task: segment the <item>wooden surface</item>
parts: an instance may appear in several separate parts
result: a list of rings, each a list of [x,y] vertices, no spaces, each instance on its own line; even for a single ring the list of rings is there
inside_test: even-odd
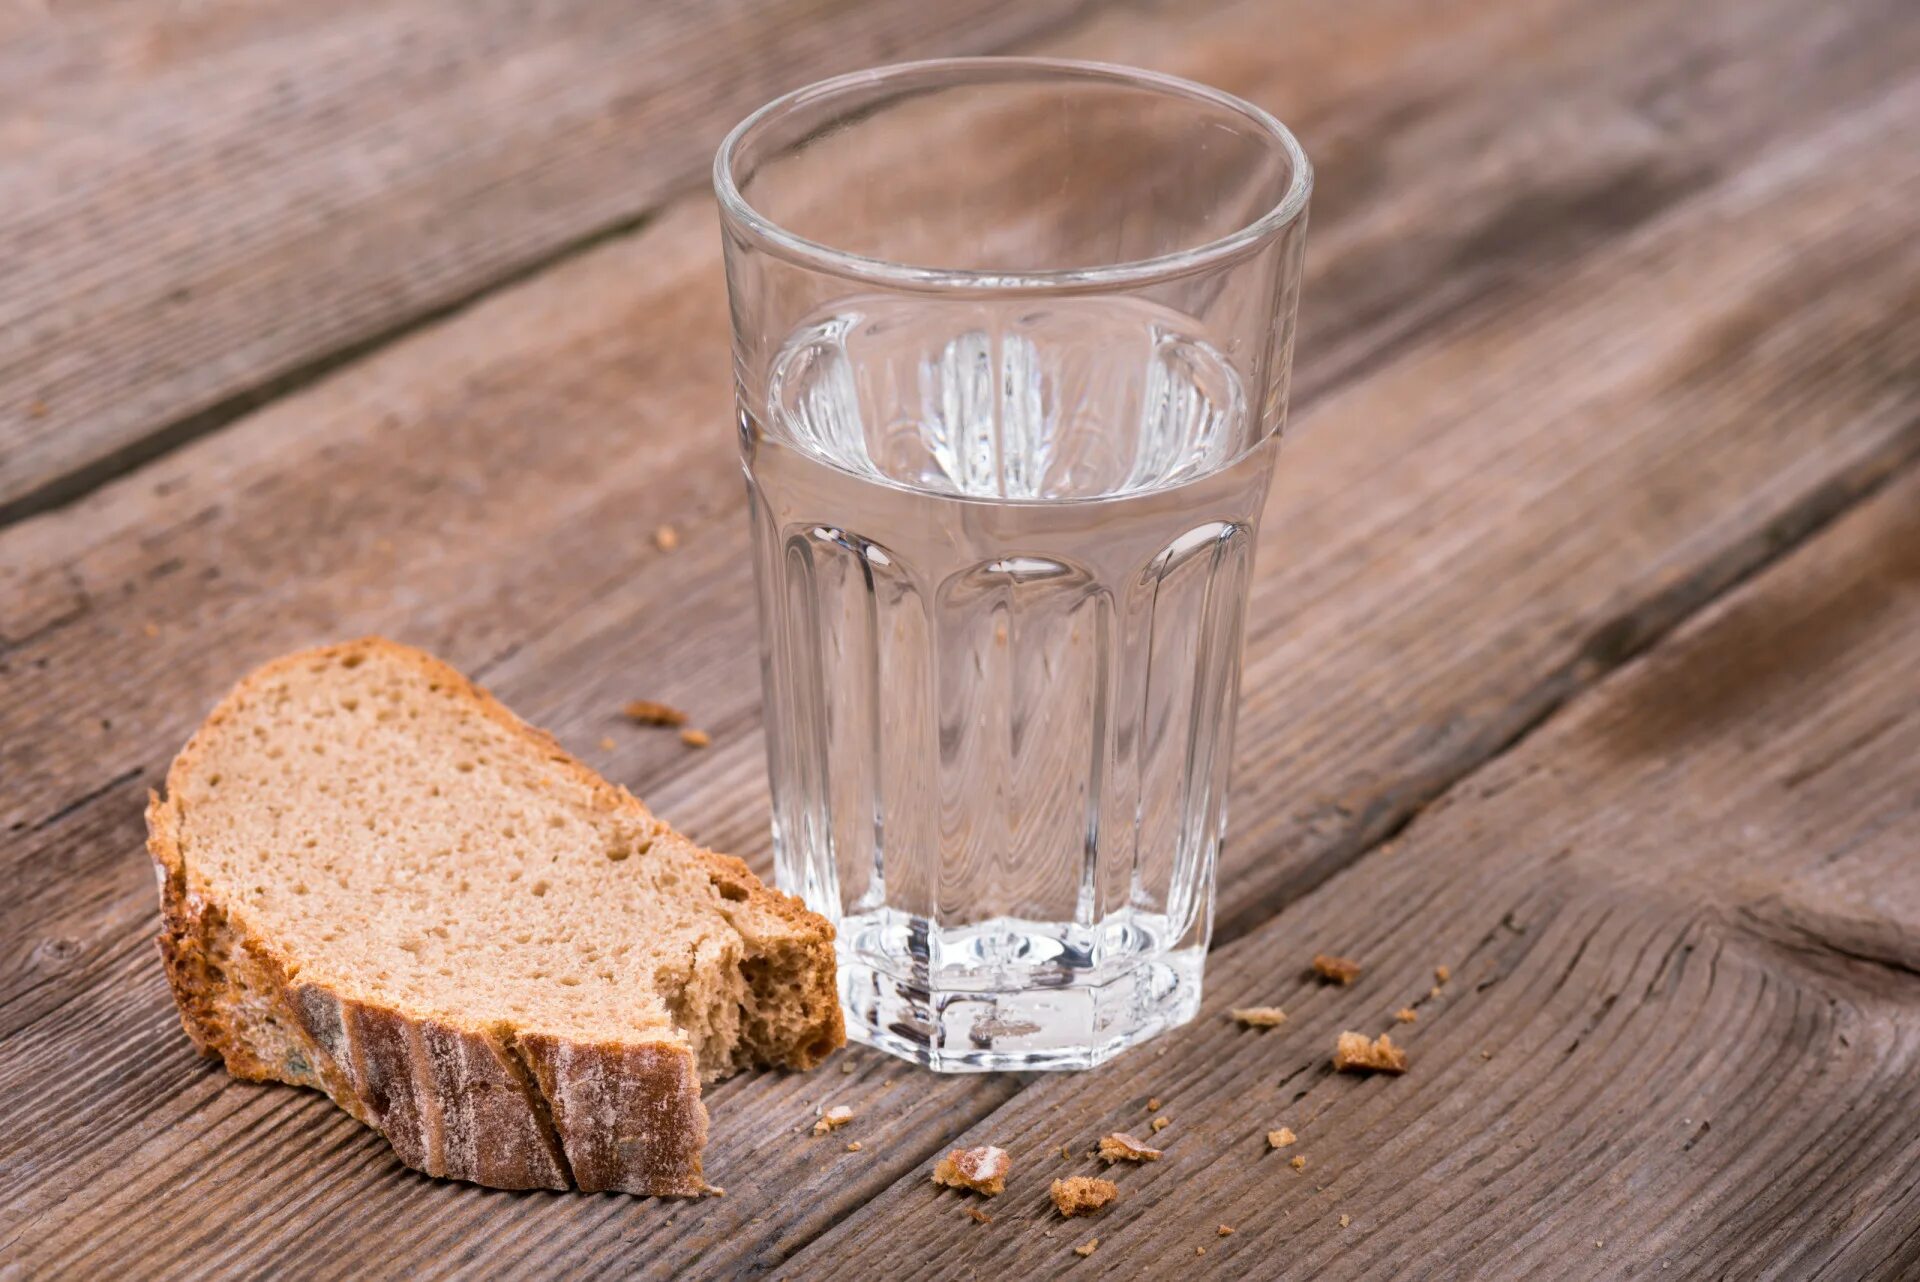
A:
[[[1070,16],[1080,0],[976,0],[952,7],[885,0],[673,0],[663,3],[557,0],[535,6],[501,2],[211,0],[190,5],[14,6],[0,28],[0,316],[1,519],[45,509],[193,438],[490,289],[640,223],[664,198],[699,181],[725,128],[769,97],[818,77],[900,57],[990,52]]]
[[[1213,1272],[1296,1276],[1892,1276],[1919,1272],[1920,890],[1920,161],[1920,26],[1903,3],[1285,0],[1089,7],[969,4],[733,7],[128,6],[0,19],[0,251],[0,383],[0,957],[0,1269],[23,1276],[153,1273],[444,1274],[603,1269],[660,1276]],[[138,804],[214,697],[252,664],[298,644],[375,630],[435,648],[691,833],[767,869],[766,805],[716,233],[699,171],[719,130],[759,99],[831,69],[884,58],[1000,46],[1156,65],[1245,93],[1293,122],[1319,167],[1292,431],[1266,521],[1206,1014],[1192,1028],[1091,1075],[940,1077],[858,1050],[812,1075],[748,1075],[713,1089],[709,1171],[730,1195],[700,1203],[490,1192],[421,1179],[316,1095],[238,1084],[191,1056],[160,979]],[[1071,1227],[1043,1212],[1046,1180],[1094,1165],[1046,1155],[1144,1119],[1149,1095],[1167,1103],[1166,1161],[1123,1173],[1119,1205]],[[1009,1146],[1017,1176],[984,1227],[926,1181],[933,1158],[967,1135]],[[1404,1079],[1333,1078],[1326,1055],[1342,1027],[1395,1031],[1415,1056]],[[619,704],[639,695],[691,708],[717,739],[703,754],[621,724]],[[802,1135],[821,1101],[855,1105],[857,1154]],[[1314,989],[1299,972],[1320,948],[1367,962],[1354,989]],[[1260,1000],[1293,1012],[1278,1031],[1236,1033],[1219,1011]],[[1301,1133],[1298,1174],[1259,1140],[1280,1123]],[[671,554],[648,542],[663,520],[682,532]]]

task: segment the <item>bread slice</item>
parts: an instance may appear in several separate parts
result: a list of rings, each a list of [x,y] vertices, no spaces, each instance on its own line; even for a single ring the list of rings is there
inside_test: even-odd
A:
[[[402,1162],[427,1173],[503,1188],[566,1188],[688,1195],[708,1191],[700,1165],[707,1124],[700,1084],[750,1064],[808,1068],[844,1042],[829,925],[790,897],[769,890],[738,860],[698,848],[449,667],[421,651],[370,638],[291,655],[242,680],[182,750],[146,814],[163,909],[162,958],[189,1037],[238,1077],[315,1087],[387,1139]]]

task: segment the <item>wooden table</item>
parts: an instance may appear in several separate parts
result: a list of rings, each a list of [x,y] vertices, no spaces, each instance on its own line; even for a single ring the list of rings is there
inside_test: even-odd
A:
[[[1920,22],[1909,0],[1341,0],[1154,0],[1105,8],[1064,0],[475,3],[50,1],[0,14],[0,1270],[13,1276],[640,1274],[650,1276],[1920,1277]],[[696,1202],[487,1191],[420,1178],[316,1094],[237,1083],[190,1052],[161,979],[140,805],[210,701],[252,664],[306,643],[379,631],[438,650],[689,832],[768,870],[767,810],[717,238],[704,167],[724,127],[776,91],[858,64],[993,49],[1043,51],[1159,66],[1250,96],[1294,123],[1319,167],[1293,419],[1254,591],[1233,811],[1205,1012],[1191,1027],[1088,1075],[938,1076],[856,1049],[810,1075],[747,1074],[714,1089],[708,1171],[729,1195]],[[1165,1160],[1119,1173],[1123,1198],[1097,1221],[1059,1221],[1044,1192],[1104,1131],[1145,1127],[1158,1098]],[[1016,1174],[984,1225],[927,1178],[939,1153],[986,1141],[1012,1150]],[[1335,1076],[1328,1053],[1340,1029],[1392,1030],[1413,1058],[1403,1078]],[[636,695],[693,708],[716,740],[704,753],[619,720]],[[1365,962],[1352,988],[1316,987],[1303,967],[1321,949]],[[823,1101],[859,1112],[834,1142],[801,1134]],[[1244,1032],[1226,1009],[1282,1004],[1283,1028]]]

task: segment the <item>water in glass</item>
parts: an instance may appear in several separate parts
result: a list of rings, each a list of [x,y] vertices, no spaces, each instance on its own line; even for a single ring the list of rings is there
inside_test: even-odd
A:
[[[793,331],[774,359],[764,398],[745,398],[741,421],[756,545],[779,879],[837,924],[842,993],[853,1036],[942,1069],[1087,1067],[1194,1014],[1211,915],[1212,872],[1223,830],[1246,587],[1273,457],[1234,368],[1192,320],[1136,299],[1111,297],[971,300],[847,299]]]

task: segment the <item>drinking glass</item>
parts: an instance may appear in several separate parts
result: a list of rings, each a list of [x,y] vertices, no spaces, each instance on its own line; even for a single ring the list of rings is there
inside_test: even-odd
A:
[[[908,64],[844,76],[780,97],[735,128],[715,160],[731,309],[740,443],[750,500],[778,882],[837,925],[840,993],[852,1037],[941,1070],[1088,1068],[1196,1013],[1223,834],[1246,598],[1288,385],[1311,170],[1295,138],[1267,112],[1221,92],[1163,75],[1100,64],[1021,58],[970,58]]]

